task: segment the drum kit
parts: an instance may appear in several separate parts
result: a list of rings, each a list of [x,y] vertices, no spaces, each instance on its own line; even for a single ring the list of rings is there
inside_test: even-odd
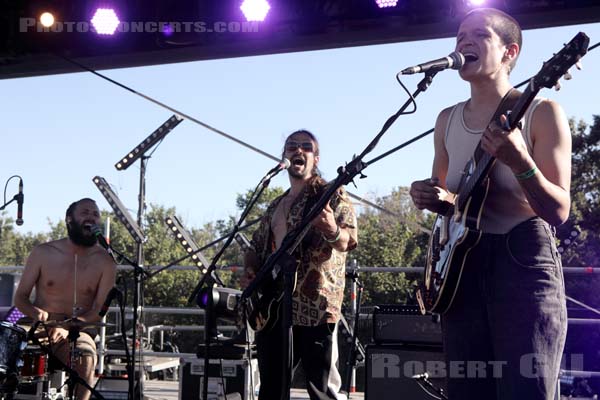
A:
[[[75,384],[82,384],[90,389],[86,382],[71,368],[78,360],[81,355],[76,346],[76,341],[79,334],[83,329],[113,326],[113,324],[84,322],[77,319],[55,320],[36,323],[25,317],[14,324],[8,321],[0,321],[0,400],[25,399],[45,399],[49,400],[68,399],[75,399],[74,394],[67,398],[63,393],[63,387],[67,385],[69,393],[74,393]],[[66,364],[54,355],[50,346],[41,342],[37,336],[42,337],[45,329],[59,327],[69,331],[69,358]],[[51,386],[51,374],[57,371],[65,371],[69,377],[65,383],[58,382],[58,388]],[[35,333],[38,327],[43,327],[41,336]],[[30,326],[29,332],[22,326]]]

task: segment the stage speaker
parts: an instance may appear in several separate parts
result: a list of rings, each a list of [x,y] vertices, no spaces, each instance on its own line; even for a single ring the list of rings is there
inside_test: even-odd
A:
[[[249,400],[254,399],[260,383],[257,358],[250,360],[246,358],[238,360],[209,359],[208,384],[208,391],[207,396],[208,400],[232,399]],[[198,358],[183,358],[179,373],[179,400],[203,400],[204,359]]]
[[[442,388],[446,394],[446,384],[445,380],[446,372],[443,352],[441,346],[390,345],[367,345],[366,368],[365,400],[384,400],[388,399],[401,400],[431,400],[432,398],[419,384],[413,376],[427,372],[430,376],[429,380],[436,388]]]

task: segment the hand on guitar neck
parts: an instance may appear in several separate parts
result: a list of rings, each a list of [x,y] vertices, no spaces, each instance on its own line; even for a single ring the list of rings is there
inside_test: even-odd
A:
[[[439,178],[433,178],[413,182],[409,192],[416,207],[420,210],[426,209],[439,214],[445,214],[454,203],[455,195],[451,193],[444,188],[440,186]]]

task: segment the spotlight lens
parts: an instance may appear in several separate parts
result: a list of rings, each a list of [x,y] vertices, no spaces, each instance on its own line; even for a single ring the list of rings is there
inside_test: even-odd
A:
[[[244,0],[240,8],[246,17],[247,21],[264,21],[270,9],[270,4],[265,0]]]
[[[54,25],[55,19],[52,13],[48,12],[43,12],[45,13],[42,13],[39,19],[41,24],[45,27],[48,28]]]
[[[97,33],[101,35],[113,35],[115,32],[120,22],[119,18],[117,16],[116,12],[112,9],[98,8],[95,13],[91,21]]]
[[[377,4],[379,8],[383,8],[394,7],[397,5],[398,0],[376,0],[376,4]]]
[[[469,0],[469,3],[473,6],[480,6],[484,4],[485,2],[485,0]]]

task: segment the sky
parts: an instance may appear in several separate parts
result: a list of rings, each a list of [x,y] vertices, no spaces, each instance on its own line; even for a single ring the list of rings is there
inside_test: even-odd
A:
[[[328,181],[335,178],[337,168],[358,155],[379,131],[385,120],[405,102],[407,96],[395,79],[396,73],[406,67],[447,55],[454,50],[454,38],[425,41],[163,65],[158,66],[100,71],[109,77],[275,156],[280,156],[285,137],[297,129],[309,129],[319,138],[321,149],[320,167]],[[139,186],[139,162],[124,171],[117,171],[113,165],[170,117],[173,113],[86,72],[38,77],[0,80],[0,138],[3,151],[0,160],[0,184],[16,173],[24,179],[24,225],[14,228],[20,232],[48,232],[48,220],[56,222],[64,218],[65,209],[72,201],[85,197],[97,199],[100,208],[110,210],[109,206],[92,181],[96,175],[106,178],[135,219]],[[239,213],[235,205],[236,196],[254,187],[275,162],[189,121],[185,120],[169,133],[148,162],[146,176],[146,202],[176,208],[186,227],[195,227]],[[371,199],[389,194],[395,188],[429,176],[433,154],[432,140],[429,136],[368,167],[364,172],[368,176],[347,187],[350,192]],[[433,127],[438,112],[443,108],[469,97],[468,85],[461,80],[456,71],[448,70],[437,74],[430,89],[418,97],[416,113],[399,118],[366,161]],[[594,50],[583,58],[583,70],[574,72],[572,80],[563,83],[560,92],[545,89],[539,94],[560,102],[568,116],[591,123],[593,114],[600,114],[599,88],[600,50]],[[579,31],[587,32],[592,46],[600,41],[599,23],[525,31],[523,51],[510,80],[516,84],[535,74],[547,60]],[[402,77],[403,83],[413,92],[422,75]],[[289,182],[284,172],[272,180],[271,186],[287,187]],[[17,193],[17,180],[12,180],[7,189],[7,199]],[[13,202],[5,212],[14,218],[16,207]]]

